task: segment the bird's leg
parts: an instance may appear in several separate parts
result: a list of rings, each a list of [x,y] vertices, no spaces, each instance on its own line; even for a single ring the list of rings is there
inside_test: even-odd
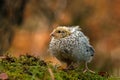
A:
[[[87,65],[87,62],[85,62],[85,70],[82,72],[84,73],[88,71],[92,73],[96,73],[95,72],[89,69]]]
[[[73,63],[74,64],[72,61],[70,64],[67,64],[67,69],[71,69],[69,70],[74,69]]]

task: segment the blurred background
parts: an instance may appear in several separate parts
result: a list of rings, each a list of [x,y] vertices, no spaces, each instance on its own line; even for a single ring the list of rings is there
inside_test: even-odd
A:
[[[7,52],[17,57],[20,55],[26,54],[30,54],[35,56],[39,56],[47,61],[51,61],[51,62],[55,63],[59,62],[55,59],[50,57],[48,52],[47,54],[47,50],[50,39],[49,35],[52,30],[59,25],[63,25],[70,26],[79,25],[82,29],[82,30],[90,39],[91,44],[94,46],[96,53],[94,58],[90,65],[92,65],[92,70],[97,71],[95,70],[100,71],[107,72],[115,76],[120,76],[120,9],[120,0],[0,0],[0,55],[1,55]]]

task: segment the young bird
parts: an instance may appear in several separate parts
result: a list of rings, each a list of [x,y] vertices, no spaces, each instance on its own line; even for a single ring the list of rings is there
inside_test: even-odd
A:
[[[82,72],[86,73],[84,72],[89,71],[93,73],[94,73],[93,71],[88,68],[87,63],[91,61],[94,55],[94,50],[92,46],[90,45],[89,40],[82,32],[80,28],[79,27],[79,26],[68,27],[64,26],[58,26],[56,29],[55,28],[51,34],[52,38],[51,36],[51,40],[49,46],[49,50],[51,54],[52,52],[53,56],[54,56],[59,60],[62,62],[68,63],[67,64],[68,68],[72,63],[75,63],[83,61],[85,62],[85,70]]]

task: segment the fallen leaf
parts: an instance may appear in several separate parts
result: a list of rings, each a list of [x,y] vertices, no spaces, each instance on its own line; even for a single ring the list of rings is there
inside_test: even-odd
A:
[[[0,79],[4,80],[8,79],[8,75],[5,73],[1,73],[0,75]]]

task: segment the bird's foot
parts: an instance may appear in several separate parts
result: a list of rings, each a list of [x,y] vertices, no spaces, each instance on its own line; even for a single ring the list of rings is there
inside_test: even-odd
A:
[[[72,65],[69,66],[65,69],[72,70],[74,69],[74,66]]]
[[[84,73],[88,71],[92,73],[96,73],[95,72],[89,69],[86,69],[82,72]]]

